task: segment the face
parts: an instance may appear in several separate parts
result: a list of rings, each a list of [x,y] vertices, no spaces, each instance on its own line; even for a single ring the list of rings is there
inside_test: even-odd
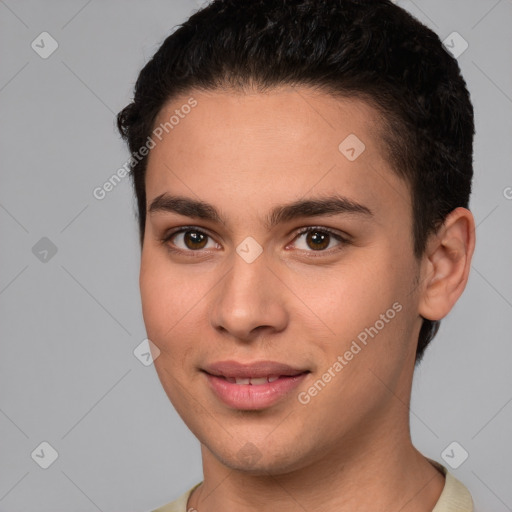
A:
[[[419,265],[413,254],[410,189],[391,169],[380,141],[378,116],[370,106],[356,99],[339,99],[304,88],[285,87],[266,93],[192,92],[167,104],[154,125],[167,122],[177,109],[181,119],[150,150],[146,179],[147,215],[140,273],[141,298],[148,337],[161,350],[154,362],[160,381],[178,413],[216,461],[231,468],[277,474],[311,465],[325,457],[355,454],[364,445],[379,445],[384,430],[388,440],[404,434],[417,338],[421,323],[416,288]],[[194,102],[194,108],[181,108]]]

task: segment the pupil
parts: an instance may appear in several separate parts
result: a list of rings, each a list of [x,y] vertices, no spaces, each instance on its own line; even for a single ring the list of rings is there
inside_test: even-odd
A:
[[[307,243],[313,242],[313,249],[317,250],[326,248],[329,244],[329,240],[330,234],[314,231],[313,231],[308,234],[307,239]]]

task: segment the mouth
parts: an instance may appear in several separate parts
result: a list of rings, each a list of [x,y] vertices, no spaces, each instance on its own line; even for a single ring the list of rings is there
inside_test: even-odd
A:
[[[285,399],[304,379],[310,370],[300,368],[281,363],[270,361],[259,361],[246,364],[233,361],[223,361],[206,366],[201,369],[206,376],[209,385],[215,396],[222,402],[232,408],[240,410],[257,410],[267,408]]]
[[[221,377],[228,379],[249,379],[255,381],[258,379],[273,379],[283,376],[295,376],[310,371],[304,368],[296,367],[283,363],[271,361],[256,361],[248,363],[243,363],[232,360],[227,360],[214,363],[205,366],[202,370],[211,375]],[[264,384],[263,380],[260,383]]]

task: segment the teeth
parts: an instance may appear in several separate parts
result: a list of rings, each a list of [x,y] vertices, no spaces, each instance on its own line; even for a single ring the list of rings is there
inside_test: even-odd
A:
[[[225,377],[226,380],[231,383],[235,383],[238,385],[263,385],[275,381],[279,378],[278,374],[273,376],[264,377],[258,378],[241,378]]]
[[[253,385],[260,385],[265,384],[268,382],[266,377],[261,377],[263,378],[252,378],[250,379],[250,383]]]

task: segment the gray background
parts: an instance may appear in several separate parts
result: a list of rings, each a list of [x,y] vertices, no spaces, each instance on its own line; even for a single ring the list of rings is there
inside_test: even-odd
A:
[[[144,366],[132,353],[145,337],[138,288],[139,251],[133,197],[127,177],[101,201],[92,195],[129,157],[114,127],[114,115],[129,101],[138,71],[174,27],[200,6],[200,2],[179,0],[123,1],[118,0],[28,1],[0,0],[0,146],[1,176],[0,199],[1,258],[0,273],[0,511],[145,511],[176,497],[202,478],[198,443],[178,417],[160,385],[153,366]],[[479,510],[512,511],[512,426],[511,337],[512,323],[512,187],[512,129],[512,0],[420,0],[398,2],[444,38],[456,31],[470,44],[458,59],[474,102],[477,126],[474,191],[470,205],[477,222],[477,247],[467,291],[448,317],[415,376],[411,414],[413,441],[424,454],[447,465],[440,455],[455,440],[470,456],[453,473],[469,487]],[[45,60],[30,45],[43,30],[49,32],[60,46]],[[45,440],[59,453],[49,469],[42,469],[30,455]],[[43,254],[50,246],[47,237],[58,251]]]

